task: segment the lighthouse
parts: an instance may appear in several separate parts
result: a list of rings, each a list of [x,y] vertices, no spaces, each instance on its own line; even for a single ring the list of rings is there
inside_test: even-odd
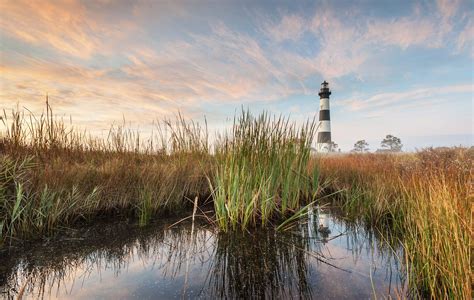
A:
[[[321,153],[326,153],[331,151],[331,138],[330,115],[329,96],[332,94],[328,86],[328,82],[324,81],[321,85],[321,88],[319,94],[320,98],[319,121],[317,132],[317,151]]]

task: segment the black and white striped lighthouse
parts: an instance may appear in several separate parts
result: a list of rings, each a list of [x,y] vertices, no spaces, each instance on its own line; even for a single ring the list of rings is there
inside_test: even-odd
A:
[[[329,97],[331,94],[331,92],[326,81],[321,84],[321,88],[319,93],[320,99],[319,122],[318,128],[317,133],[318,131],[317,140],[317,151],[319,152],[326,153],[331,151],[331,138],[330,115]]]

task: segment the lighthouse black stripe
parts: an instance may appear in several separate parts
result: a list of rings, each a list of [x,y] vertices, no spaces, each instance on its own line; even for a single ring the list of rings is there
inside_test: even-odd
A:
[[[317,142],[320,143],[329,143],[331,140],[331,132],[319,132],[318,134],[318,138]]]
[[[319,113],[319,120],[321,121],[325,120],[329,121],[330,119],[330,111],[328,110],[320,110]]]

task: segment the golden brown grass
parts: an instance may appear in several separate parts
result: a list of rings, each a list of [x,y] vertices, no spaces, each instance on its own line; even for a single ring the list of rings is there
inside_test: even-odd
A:
[[[362,219],[367,222],[380,226],[386,226],[399,235],[405,254],[404,262],[407,268],[407,274],[411,295],[417,297],[449,298],[454,299],[471,299],[470,260],[470,238],[472,234],[472,164],[474,157],[474,149],[458,148],[454,149],[429,149],[413,154],[396,154],[390,155],[360,154],[337,156],[329,156],[320,160],[322,176],[331,178],[332,188],[345,190],[339,200],[342,207],[349,217]]]
[[[0,182],[9,182],[1,187],[0,211],[5,221],[0,224],[0,241],[8,236],[39,233],[52,230],[55,226],[71,224],[78,220],[113,213],[137,214],[140,224],[146,224],[152,215],[160,212],[178,211],[186,205],[186,199],[213,197],[217,223],[222,230],[252,227],[265,224],[271,218],[284,218],[292,214],[302,214],[303,201],[313,198],[318,188],[318,178],[317,167],[307,174],[310,147],[315,128],[315,121],[308,122],[300,128],[283,117],[273,117],[265,113],[256,117],[245,111],[235,121],[232,132],[223,136],[215,144],[214,155],[211,150],[208,141],[207,128],[191,121],[185,121],[179,114],[175,121],[167,120],[157,123],[156,134],[144,140],[137,132],[128,130],[122,125],[112,127],[106,139],[94,138],[68,125],[61,119],[54,116],[51,107],[47,104],[45,113],[37,118],[17,110],[10,115],[4,112],[5,129],[2,133],[0,146],[4,154],[0,157],[4,175]]]
[[[440,298],[467,299],[471,297],[469,244],[472,231],[472,166],[474,151],[470,149],[425,150],[414,154],[381,155],[359,154],[328,156],[308,161],[312,127],[299,135],[283,126],[275,127],[237,125],[243,132],[243,140],[239,144],[235,134],[217,148],[217,155],[213,155],[209,145],[206,128],[177,116],[175,121],[166,120],[158,124],[154,135],[146,139],[122,126],[114,126],[105,139],[94,138],[53,116],[51,109],[48,105],[45,114],[35,118],[18,111],[3,115],[4,126],[0,136],[0,243],[11,237],[32,236],[48,232],[59,226],[68,226],[80,220],[89,220],[106,215],[134,215],[142,225],[159,213],[181,211],[197,195],[201,201],[208,196],[223,191],[215,202],[217,208],[226,208],[217,221],[239,213],[231,227],[246,222],[254,225],[265,216],[272,217],[271,210],[267,215],[266,208],[284,213],[287,206],[296,211],[305,201],[299,201],[300,196],[313,199],[322,182],[329,183],[325,190],[340,191],[338,201],[348,218],[360,219],[369,224],[390,229],[399,240],[405,251],[405,257],[401,258],[406,267],[411,296]],[[235,210],[227,211],[232,201],[236,201]],[[274,134],[275,130],[286,129],[282,134]],[[246,180],[238,181],[235,174],[239,174]],[[270,157],[269,151],[278,151]],[[246,197],[240,191],[247,191]]]
[[[213,158],[209,153],[206,130],[195,123],[185,121],[179,114],[175,121],[166,120],[157,125],[157,134],[145,140],[140,137],[139,133],[126,129],[123,125],[112,127],[106,139],[94,138],[68,125],[62,120],[53,116],[51,108],[47,105],[45,114],[35,117],[18,110],[3,115],[4,126],[0,138],[0,243],[9,236],[16,237],[29,236],[49,232],[58,226],[67,226],[79,221],[112,214],[135,215],[141,224],[146,224],[152,215],[167,212],[177,213],[188,205],[187,198],[193,199],[197,195],[201,196],[201,201],[211,193],[207,180],[213,170],[212,165]]]

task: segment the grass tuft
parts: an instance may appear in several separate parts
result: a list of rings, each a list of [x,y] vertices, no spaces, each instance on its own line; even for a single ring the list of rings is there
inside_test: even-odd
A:
[[[234,122],[232,133],[224,138],[223,144],[216,155],[217,161],[214,184],[212,186],[216,218],[220,228],[224,231],[250,227],[263,226],[275,218],[283,218],[297,211],[303,202],[309,199],[317,188],[317,179],[309,175],[319,175],[316,171],[308,174],[308,165],[315,128],[315,122],[308,122],[298,128],[287,119],[282,117],[272,117],[265,113],[258,116],[253,116],[248,112],[244,111]]]

